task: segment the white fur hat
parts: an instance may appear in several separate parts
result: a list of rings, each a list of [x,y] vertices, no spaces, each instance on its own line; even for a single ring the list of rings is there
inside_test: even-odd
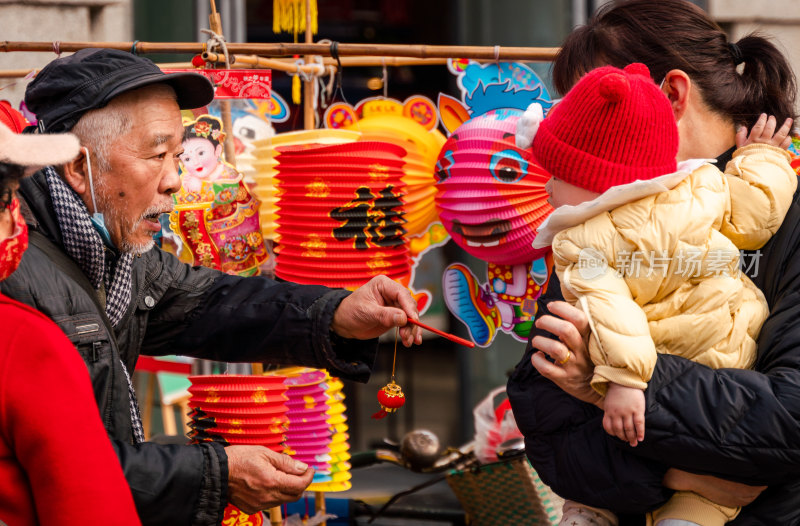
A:
[[[77,137],[71,133],[57,134],[16,134],[4,124],[0,122],[0,162],[9,163],[26,166],[42,166],[63,164],[72,160],[78,155],[80,146]]]

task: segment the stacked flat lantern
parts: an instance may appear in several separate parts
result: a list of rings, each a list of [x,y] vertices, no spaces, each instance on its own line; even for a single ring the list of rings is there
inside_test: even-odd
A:
[[[329,448],[330,464],[330,480],[313,481],[308,490],[316,491],[335,492],[349,490],[352,486],[351,481],[352,475],[350,471],[351,466],[349,462],[350,456],[347,428],[346,407],[344,402],[343,383],[337,378],[332,377],[327,374],[323,383],[328,400],[328,418],[327,422],[331,435],[331,440]]]
[[[376,275],[384,274],[394,279],[401,279],[410,273],[409,251],[405,238],[405,210],[402,200],[404,185],[402,181],[405,149],[397,145],[379,141],[356,141],[337,145],[308,144],[278,148],[277,180],[279,190],[277,234],[281,245],[276,248],[276,275],[283,279],[300,283],[352,288],[360,286]]]
[[[544,255],[548,249],[533,249],[531,245],[537,228],[552,211],[544,186],[551,176],[532,159],[530,151],[516,148],[514,135],[516,124],[523,112],[519,109],[497,109],[471,119],[463,124],[451,135],[440,152],[436,170],[437,186],[436,203],[441,221],[456,243],[473,256],[489,262],[504,265],[527,263]]]
[[[189,406],[191,409],[188,436],[195,442],[213,441],[228,445],[261,445],[278,452],[284,452],[285,432],[288,424],[287,387],[284,382],[285,378],[280,376],[217,375],[189,376],[191,382]]]
[[[320,144],[341,144],[358,140],[360,136],[359,132],[340,130],[310,130],[282,133],[269,138],[253,141],[254,148],[253,155],[255,159],[252,163],[254,170],[252,177],[255,182],[253,191],[261,203],[260,212],[260,218],[263,237],[277,241],[275,230],[277,226],[277,207],[278,195],[277,182],[274,178],[277,174],[277,147],[311,143]]]
[[[291,367],[267,374],[276,374],[283,378],[287,387],[286,391],[289,423],[286,433],[286,453],[316,469],[312,482],[327,482],[331,480],[331,460],[330,451],[332,432],[328,423],[328,412],[330,408],[326,391],[327,385],[324,381],[327,373],[323,370],[298,367]]]

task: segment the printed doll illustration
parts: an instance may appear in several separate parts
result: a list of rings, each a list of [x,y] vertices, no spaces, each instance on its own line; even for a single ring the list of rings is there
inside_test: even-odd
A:
[[[175,208],[170,217],[170,225],[194,255],[194,263],[219,269],[227,273],[247,276],[259,274],[259,266],[270,257],[263,240],[259,223],[259,202],[253,197],[239,172],[222,158],[225,133],[218,118],[208,115],[203,115],[194,120],[184,124],[184,153],[180,156],[182,179],[182,189],[174,195]]]

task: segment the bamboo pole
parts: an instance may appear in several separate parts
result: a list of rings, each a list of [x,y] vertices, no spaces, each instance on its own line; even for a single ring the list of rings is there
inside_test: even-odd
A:
[[[231,69],[248,68],[257,69],[261,68],[293,73],[300,71],[309,74],[319,74],[319,66],[315,64],[298,65],[294,59],[282,58],[267,58],[254,55],[229,55]],[[447,59],[441,58],[431,58],[425,59],[417,58],[356,56],[352,57],[340,57],[341,62],[344,67],[375,67],[384,65],[391,66],[438,66],[447,64]],[[17,69],[13,70],[0,70],[0,78],[19,78],[24,77],[33,72],[38,74],[39,69]],[[162,69],[196,69],[194,65],[189,62],[179,62],[175,63],[156,63]],[[220,54],[209,52],[203,52],[200,56],[209,62],[222,62],[225,58]],[[330,66],[335,73],[337,66],[336,61],[331,58],[324,58],[322,63],[327,73]],[[476,62],[494,62],[494,60],[480,60]]]
[[[255,55],[230,55],[231,66],[246,67],[267,68],[294,74],[300,72],[311,74],[319,73],[319,64],[308,64],[298,65],[293,59],[273,58],[267,58]],[[441,58],[426,59],[395,57],[344,57],[340,59],[343,67],[352,67],[387,66],[404,66],[443,65],[447,64],[447,59]],[[217,62],[225,59],[221,55],[206,51],[201,54],[202,58],[210,62]],[[324,58],[322,64],[327,72],[330,65],[336,72],[337,62],[331,58]]]
[[[303,87],[304,129],[310,130],[315,128],[315,118],[313,104],[315,76],[303,81]],[[312,21],[310,0],[305,0],[305,44],[313,43],[313,39],[311,23]],[[305,55],[305,62],[310,63],[312,59],[310,55]]]
[[[271,526],[281,526],[283,523],[282,513],[279,505],[268,510],[269,520]]]
[[[229,100],[220,100],[220,111],[223,127],[226,132],[224,140],[224,149],[226,161],[236,168],[236,161],[235,146],[232,127],[231,106]],[[220,14],[216,10],[215,0],[210,0],[211,8],[211,12],[209,15],[209,26],[212,31],[218,35],[223,36],[223,31]]]
[[[229,57],[231,61],[231,65],[256,67],[261,68],[267,68],[295,74],[301,72],[311,74],[318,72],[319,67],[312,65],[297,65],[294,60],[271,59],[255,56],[257,55],[233,55]],[[212,62],[217,62],[222,58],[221,55],[211,52],[205,52],[200,55],[205,60]]]
[[[0,78],[20,78],[24,77],[33,72],[38,75],[39,69],[17,69],[15,70],[6,70],[0,71]]]
[[[326,512],[325,492],[319,491],[314,492],[315,506],[315,514],[325,514]],[[321,523],[323,526],[327,523],[326,522]]]
[[[553,60],[559,48],[545,47],[445,46],[386,44],[357,44],[339,43],[338,52],[340,56],[406,57],[413,58],[457,58],[485,60],[544,62]],[[135,50],[138,54],[151,53],[181,53],[198,54],[204,51],[205,43],[175,42],[171,43],[151,42],[59,42],[61,52],[72,52],[91,47],[109,48],[127,51]],[[228,43],[227,47],[230,54],[252,54],[272,57],[302,55],[313,55],[330,56],[330,45],[313,43]],[[53,52],[53,42],[0,41],[0,52],[32,51],[37,52]]]

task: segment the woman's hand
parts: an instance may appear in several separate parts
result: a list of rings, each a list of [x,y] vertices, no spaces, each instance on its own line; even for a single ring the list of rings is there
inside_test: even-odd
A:
[[[549,303],[548,308],[555,316],[545,315],[536,320],[536,327],[549,332],[557,337],[558,341],[542,336],[537,336],[532,339],[532,347],[538,350],[531,358],[532,364],[543,376],[551,380],[563,390],[578,399],[602,408],[603,399],[590,385],[594,367],[589,358],[588,351],[589,326],[588,319],[583,311],[563,301],[557,301]],[[546,356],[554,361],[549,361]]]
[[[749,506],[768,486],[752,486],[707,475],[702,475],[691,473],[674,468],[670,468],[666,473],[663,480],[663,485],[668,488],[679,491],[692,491],[722,506],[735,507]]]

